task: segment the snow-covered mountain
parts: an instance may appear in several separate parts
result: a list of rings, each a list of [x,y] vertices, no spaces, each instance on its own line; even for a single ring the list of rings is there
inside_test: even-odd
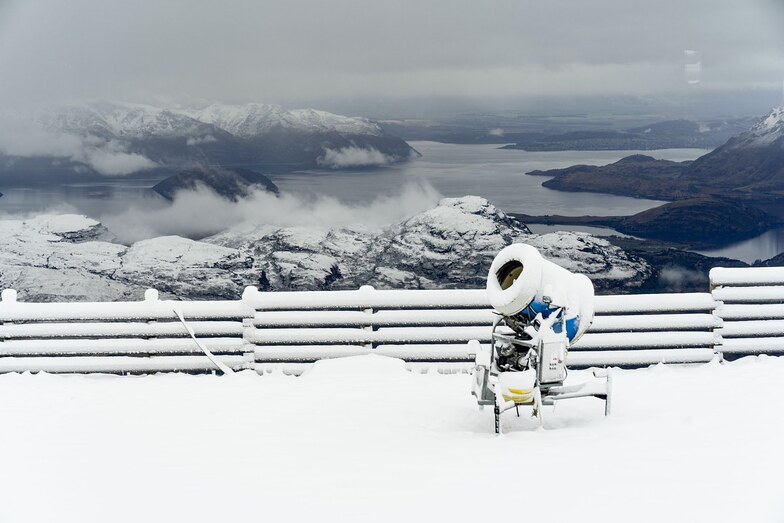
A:
[[[775,142],[784,136],[784,105],[774,109],[764,118],[757,123],[748,131],[740,135],[737,140],[737,145],[763,147]]]
[[[381,128],[375,123],[363,118],[349,117],[312,109],[287,110],[278,105],[254,103],[235,105],[216,103],[201,109],[178,109],[174,110],[142,104],[101,102],[78,105],[73,104],[47,107],[34,111],[33,120],[46,130],[71,134],[86,134],[109,138],[132,138],[206,135],[218,128],[236,136],[247,138],[259,136],[280,128],[308,133],[333,132],[348,134],[382,135]]]
[[[359,228],[326,229],[248,225],[199,241],[172,236],[140,241],[128,247],[110,242],[111,235],[99,222],[80,216],[43,216],[28,220],[0,220],[0,288],[17,288],[22,299],[47,301],[140,299],[146,287],[155,287],[167,296],[192,299],[237,298],[246,284],[271,290],[351,289],[367,283],[380,288],[448,288],[483,287],[489,265],[496,253],[507,244],[518,241],[530,242],[556,263],[591,276],[598,290],[628,291],[639,287],[651,274],[650,265],[601,239],[585,233],[531,234],[526,226],[503,213],[482,197],[445,198],[437,206],[378,232]]]
[[[749,130],[731,139],[727,143],[696,160],[686,168],[682,179],[700,188],[706,188],[709,192],[725,195],[731,190],[733,196],[760,199],[780,199],[784,193],[784,106],[774,109]]]
[[[107,139],[166,137],[180,137],[203,138],[216,132],[215,126],[195,119],[185,114],[148,105],[121,103],[95,103],[82,105],[68,105],[48,107],[34,113],[34,120],[43,128],[51,132],[82,135],[89,135]]]
[[[202,109],[186,112],[197,120],[212,124],[234,135],[246,138],[256,137],[280,129],[309,133],[319,133],[334,132],[349,134],[379,136],[383,134],[379,125],[364,118],[342,116],[313,109],[304,109],[286,110],[278,105],[253,103],[238,105],[232,105],[216,103]]]
[[[49,106],[24,113],[6,111],[0,116],[0,184],[17,185],[45,181],[80,181],[105,175],[124,175],[155,168],[168,171],[162,178],[184,168],[202,165],[233,167],[253,167],[260,170],[285,172],[294,170],[325,167],[335,169],[375,166],[404,161],[417,154],[404,140],[384,133],[378,125],[366,119],[342,116],[312,109],[284,110],[281,106],[259,104],[231,105],[215,104],[200,110],[171,109],[139,104],[103,102],[78,105]]]

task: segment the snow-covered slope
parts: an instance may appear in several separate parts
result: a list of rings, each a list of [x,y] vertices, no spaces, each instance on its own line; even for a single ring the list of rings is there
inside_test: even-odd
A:
[[[784,193],[784,105],[773,110],[748,131],[730,139],[727,143],[696,160],[687,167],[681,179],[702,191],[743,199],[749,199],[761,201],[770,200],[779,201]]]
[[[284,129],[308,133],[336,132],[340,133],[378,136],[383,133],[378,125],[364,118],[347,117],[313,109],[284,110],[280,105],[252,103],[240,105],[232,105],[216,103],[200,110],[187,112],[200,121],[212,124],[237,136],[250,138],[266,134],[276,129]]]
[[[120,268],[121,256],[127,251],[125,247],[106,241],[111,235],[97,222],[79,215],[59,215],[55,216],[41,216],[27,220],[1,220],[0,226],[0,288],[19,288],[23,297],[43,301],[89,300],[128,297],[142,292],[143,288],[132,283],[115,281],[112,274]]]
[[[346,229],[322,231],[297,227],[275,228],[247,226],[206,238],[205,242],[237,248],[254,258],[260,273],[261,286],[271,289],[349,289],[368,284],[381,288],[482,288],[492,259],[505,246],[514,242],[535,242],[542,250],[591,276],[598,289],[633,289],[650,275],[650,268],[644,261],[628,255],[603,239],[582,233],[558,233],[539,236],[531,234],[525,225],[503,213],[484,198],[473,196],[445,198],[437,206],[381,231]]]
[[[259,136],[277,129],[286,129],[309,133],[335,132],[349,134],[378,136],[383,134],[379,126],[375,123],[363,118],[344,116],[313,109],[303,109],[287,110],[278,105],[252,103],[240,105],[232,105],[216,103],[199,110],[181,109],[169,109],[142,104],[111,102],[102,102],[77,105],[50,106],[33,111],[32,120],[46,130],[53,132],[83,135],[87,134],[105,138],[132,138],[186,136],[206,135],[218,128],[239,137],[248,138]]]
[[[147,287],[156,287],[168,295],[188,296],[195,298],[214,298],[235,296],[244,283],[251,280],[249,261],[238,251],[178,237],[163,237],[136,243],[130,248],[110,242],[111,236],[102,225],[94,220],[79,215],[46,215],[27,220],[0,220],[0,288],[17,288],[22,298],[34,301],[92,301],[140,298]]]
[[[373,356],[321,361],[302,377],[244,372],[230,378],[223,376],[156,375],[135,377],[12,374],[0,376],[1,448],[5,449],[0,477],[1,517],[6,521],[71,523],[161,521],[213,522],[253,520],[371,522],[548,522],[659,523],[663,522],[780,523],[784,518],[780,478],[784,463],[784,423],[780,408],[784,400],[784,357],[751,357],[735,362],[613,371],[613,414],[603,417],[603,402],[590,398],[558,402],[557,408],[545,407],[545,429],[537,431],[526,407],[503,415],[503,436],[493,435],[493,409],[479,410],[469,392],[471,377],[465,374],[416,374],[405,371],[401,361]],[[577,383],[591,378],[589,371],[574,371],[567,378]]]
[[[784,136],[784,105],[774,109],[764,118],[757,123],[747,132],[740,135],[737,143],[749,146],[766,146],[774,142]]]
[[[41,110],[34,115],[35,121],[48,131],[60,133],[98,136],[106,139],[164,137],[191,137],[208,136],[215,133],[215,129],[211,124],[200,121],[182,113],[147,105],[123,103],[92,103],[94,104],[54,106]]]
[[[591,276],[598,290],[631,291],[652,274],[650,266],[602,239],[583,233],[557,233],[535,236],[523,224],[505,214],[481,197],[445,198],[438,206],[382,230],[350,229],[328,229],[248,225],[199,241],[173,236],[140,241],[129,247],[110,243],[111,236],[98,222],[79,216],[43,216],[33,220],[0,220],[0,288],[16,288],[24,300],[107,300],[141,297],[143,288],[155,287],[168,296],[203,299],[238,297],[246,284],[273,290],[353,289],[367,283],[380,288],[483,288],[491,260],[500,249],[512,242],[528,242],[540,248],[545,255],[569,268]]]

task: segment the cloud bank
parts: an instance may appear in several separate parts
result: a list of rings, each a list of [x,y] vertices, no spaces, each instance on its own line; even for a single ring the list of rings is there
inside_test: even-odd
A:
[[[661,0],[657,2],[629,2],[625,0],[596,0],[589,2],[514,0],[450,0],[401,0],[390,2],[299,0],[227,0],[215,3],[180,0],[69,0],[6,0],[0,23],[0,99],[11,97],[50,102],[55,98],[132,99],[136,96],[189,96],[228,101],[258,100],[299,106],[302,100],[367,97],[375,101],[435,96],[485,98],[495,96],[563,94],[569,96],[603,93],[642,95],[697,87],[684,80],[684,49],[701,51],[700,87],[708,89],[779,88],[784,77],[784,3],[779,0]]]
[[[204,187],[196,191],[180,192],[169,207],[154,210],[144,207],[132,207],[120,213],[97,217],[125,244],[143,239],[167,235],[178,235],[199,239],[235,227],[251,225],[267,225],[276,227],[301,226],[322,228],[345,227],[357,227],[378,228],[404,219],[434,206],[442,196],[431,186],[423,182],[405,184],[398,195],[380,197],[362,204],[347,204],[328,196],[310,197],[294,194],[284,194],[278,197],[264,191],[257,191],[247,198],[233,203]]]
[[[363,148],[356,146],[351,146],[338,149],[325,148],[324,155],[317,160],[319,165],[333,169],[364,167],[372,167],[388,165],[394,162],[394,158],[381,152],[376,149],[371,147]]]
[[[105,140],[91,135],[83,136],[50,132],[36,127],[22,120],[4,116],[0,121],[0,154],[9,156],[26,157],[41,157],[64,158],[74,162],[81,163],[106,176],[119,176],[153,168],[157,166],[155,162],[140,154],[129,152],[124,144],[114,140]]]

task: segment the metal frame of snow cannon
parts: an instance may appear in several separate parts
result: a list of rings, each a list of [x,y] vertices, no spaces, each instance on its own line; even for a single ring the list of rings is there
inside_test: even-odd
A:
[[[534,415],[542,425],[542,405],[555,405],[557,400],[584,397],[595,397],[605,401],[605,416],[610,413],[611,375],[605,370],[594,371],[595,378],[606,378],[605,382],[588,382],[576,385],[563,385],[567,376],[566,357],[569,346],[575,343],[587,329],[593,318],[593,288],[588,279],[570,272],[542,258],[535,248],[525,245],[512,245],[501,251],[492,264],[488,278],[488,291],[491,303],[499,316],[493,324],[491,347],[482,347],[475,341],[476,353],[472,392],[480,406],[494,405],[495,433],[501,433],[500,414],[514,407],[519,415],[519,405],[532,405]],[[523,388],[504,387],[502,375],[523,373]],[[508,333],[497,331],[501,323],[512,330]],[[510,264],[517,265],[509,270]]]

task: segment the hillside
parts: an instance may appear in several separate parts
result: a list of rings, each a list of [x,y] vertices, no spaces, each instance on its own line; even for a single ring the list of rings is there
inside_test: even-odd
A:
[[[164,295],[192,299],[237,298],[245,285],[255,285],[265,290],[355,289],[366,283],[381,288],[483,288],[490,263],[499,250],[513,241],[525,241],[537,247],[546,257],[574,271],[590,275],[599,291],[633,292],[651,275],[649,265],[603,239],[584,234],[561,232],[534,236],[524,224],[505,214],[481,197],[445,198],[437,206],[383,229],[345,228],[287,227],[248,224],[199,241],[173,236],[159,237],[124,246],[112,242],[112,234],[97,221],[74,215],[42,216],[27,220],[0,220],[0,288],[18,288],[21,299],[44,301],[83,300],[111,300],[140,297],[147,286],[159,289]]]
[[[568,216],[556,215],[534,216],[514,213],[515,216],[526,223],[554,224],[609,227],[623,233],[637,237],[664,241],[690,248],[707,249],[726,245],[759,235],[771,228],[782,224],[782,220],[759,209],[734,201],[708,197],[700,197],[672,202],[646,210],[631,216]]]
[[[637,197],[673,200],[702,196],[714,195],[750,201],[766,206],[777,206],[784,193],[784,106],[774,110],[749,130],[731,139],[722,146],[691,162],[675,163],[638,155],[625,158],[616,163],[600,167],[576,166],[564,169],[531,172],[527,174],[554,177],[542,184],[550,188],[568,191],[603,192]]]
[[[152,189],[168,200],[173,200],[179,191],[193,191],[200,187],[206,187],[230,201],[235,202],[250,195],[255,190],[266,191],[277,195],[280,191],[278,187],[267,177],[259,173],[245,169],[233,168],[195,168],[182,171],[156,184]]]

